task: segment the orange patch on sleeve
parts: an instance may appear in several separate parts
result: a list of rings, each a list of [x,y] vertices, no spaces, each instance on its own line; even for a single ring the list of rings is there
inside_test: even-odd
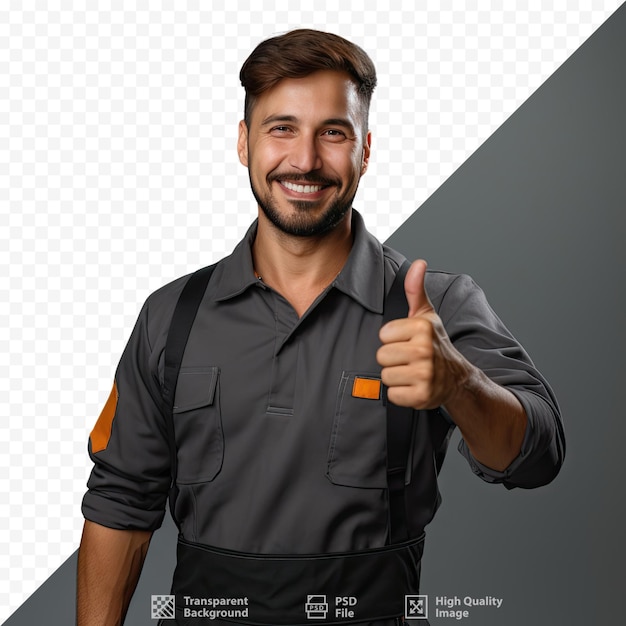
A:
[[[380,380],[368,378],[355,377],[353,385],[352,394],[353,397],[368,399],[374,399],[376,400],[380,398],[381,384]]]
[[[111,435],[112,423],[115,415],[119,395],[117,389],[116,382],[114,382],[113,388],[91,433],[90,437],[92,448],[92,452],[96,453],[106,449]]]

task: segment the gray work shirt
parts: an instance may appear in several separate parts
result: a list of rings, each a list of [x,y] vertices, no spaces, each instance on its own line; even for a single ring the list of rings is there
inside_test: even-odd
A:
[[[376,359],[385,296],[404,257],[371,237],[356,210],[353,215],[354,246],[342,271],[300,319],[290,303],[254,276],[251,252],[256,223],[232,254],[217,264],[194,324],[183,360],[175,401],[179,494],[174,511],[184,537],[188,540],[245,552],[278,554],[332,552],[384,546],[387,538],[386,412],[379,393],[380,369]],[[90,452],[94,465],[82,506],[85,518],[118,529],[156,529],[162,522],[169,483],[169,451],[162,405],[163,353],[170,320],[178,297],[188,277],[183,277],[153,293],[145,303],[116,373],[116,400],[109,438],[95,450],[90,439]],[[464,443],[460,445],[474,472],[489,482],[502,482],[508,487],[533,487],[550,481],[558,471],[563,458],[564,443],[558,407],[551,391],[524,351],[487,304],[483,293],[468,276],[428,271],[425,288],[455,347],[493,380],[507,387],[520,399],[529,419],[521,454],[505,472],[495,472],[474,461]],[[429,433],[453,426],[440,411],[419,411],[416,416],[407,480],[411,495],[411,532],[417,535],[432,518],[439,503],[434,457],[441,458],[446,444],[436,451],[429,441]]]

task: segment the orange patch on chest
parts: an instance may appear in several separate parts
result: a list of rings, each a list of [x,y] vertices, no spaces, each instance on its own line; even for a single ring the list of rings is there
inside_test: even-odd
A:
[[[352,390],[352,396],[358,398],[378,400],[380,398],[381,386],[381,381],[377,379],[355,377]]]

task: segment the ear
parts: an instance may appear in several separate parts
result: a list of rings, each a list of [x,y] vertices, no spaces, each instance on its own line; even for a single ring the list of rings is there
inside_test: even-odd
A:
[[[363,153],[361,171],[361,177],[367,170],[370,156],[371,146],[371,131],[368,131],[363,147]]]
[[[238,133],[237,150],[240,162],[246,167],[248,167],[248,129],[246,124],[244,120],[239,121]]]

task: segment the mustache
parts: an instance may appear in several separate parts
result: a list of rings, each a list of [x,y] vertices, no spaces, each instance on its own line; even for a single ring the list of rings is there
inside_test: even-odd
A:
[[[283,180],[287,180],[293,182],[297,182],[327,186],[332,185],[341,186],[341,181],[339,181],[314,174],[277,173],[272,173],[267,176],[267,181],[270,182]]]

